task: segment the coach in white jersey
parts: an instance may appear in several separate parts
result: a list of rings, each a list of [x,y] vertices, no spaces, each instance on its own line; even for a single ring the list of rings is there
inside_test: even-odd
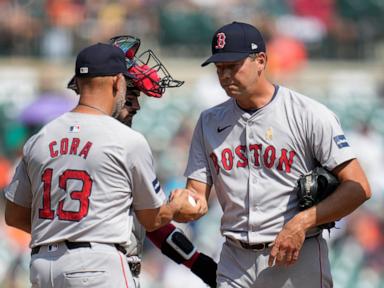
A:
[[[201,65],[215,63],[219,82],[231,99],[202,113],[195,128],[185,175],[188,179],[187,188],[193,190],[203,199],[207,199],[213,184],[224,213],[221,220],[221,232],[226,238],[221,254],[217,275],[218,287],[244,287],[273,288],[278,287],[317,288],[332,287],[326,242],[322,237],[318,225],[340,219],[353,211],[370,197],[370,189],[366,177],[345,137],[337,117],[323,105],[290,89],[270,83],[265,76],[267,56],[263,37],[255,27],[245,23],[234,22],[218,29],[212,38],[212,56]],[[299,177],[319,165],[323,166],[334,173],[342,183],[333,194],[312,208],[299,213],[297,197],[293,190]]]
[[[75,74],[80,94],[79,104],[73,110],[63,115],[44,126],[38,133],[30,138],[24,146],[23,157],[10,184],[5,193],[7,200],[5,215],[7,224],[31,233],[32,238],[30,245],[32,250],[30,279],[33,287],[130,287],[134,285],[130,271],[124,256],[125,252],[121,245],[129,239],[132,228],[132,218],[129,211],[135,210],[137,217],[146,230],[152,231],[168,223],[180,209],[188,204],[188,197],[186,193],[180,193],[169,203],[165,203],[165,196],[154,173],[152,153],[144,137],[115,119],[124,105],[125,99],[127,70],[124,53],[120,49],[108,44],[99,43],[83,49],[77,56]]]

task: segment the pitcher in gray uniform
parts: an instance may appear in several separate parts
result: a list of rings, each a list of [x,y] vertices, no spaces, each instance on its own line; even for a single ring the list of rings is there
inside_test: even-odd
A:
[[[77,56],[75,74],[80,94],[79,104],[72,111],[64,114],[46,125],[36,134],[28,140],[23,149],[23,157],[10,184],[5,191],[7,199],[5,217],[7,224],[31,233],[31,245],[32,250],[30,279],[33,287],[132,287],[134,283],[124,255],[126,251],[121,245],[127,242],[132,231],[132,218],[129,211],[134,210],[139,221],[149,232],[169,223],[178,212],[198,209],[199,203],[193,208],[188,201],[188,194],[181,192],[168,203],[155,174],[151,151],[144,137],[113,118],[119,114],[124,105],[128,73],[124,54],[121,49],[108,44],[99,43],[83,49]]]
[[[222,207],[221,232],[227,239],[222,248],[217,275],[218,287],[299,288],[309,287],[314,288],[332,287],[332,280],[327,253],[327,246],[318,225],[339,219],[349,214],[370,197],[370,189],[366,177],[347,140],[336,116],[322,104],[287,88],[273,84],[267,80],[265,71],[267,60],[265,43],[258,29],[246,23],[233,22],[218,29],[212,38],[212,56],[201,65],[215,64],[219,82],[230,98],[225,102],[202,112],[195,128],[185,175],[188,179],[187,188],[198,195],[204,212],[208,209],[206,204],[213,184]],[[341,183],[333,194],[312,208],[299,212],[297,195],[293,191],[298,178],[319,165],[323,166],[337,176]],[[180,216],[177,221],[189,221]],[[194,215],[195,220],[203,215]]]

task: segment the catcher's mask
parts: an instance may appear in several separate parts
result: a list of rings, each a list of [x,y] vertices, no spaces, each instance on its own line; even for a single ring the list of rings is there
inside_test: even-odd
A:
[[[179,87],[184,84],[184,81],[175,80],[152,50],[149,49],[137,56],[136,55],[141,43],[139,38],[128,35],[124,35],[120,36],[117,36],[110,39],[109,43],[118,47],[125,53],[128,72],[132,75],[131,78],[127,78],[127,87],[133,89],[137,89],[145,94],[149,96],[160,98],[164,93],[166,88],[170,88]],[[73,90],[78,94],[79,93],[75,78],[72,78],[66,87]]]
[[[183,86],[184,81],[175,80],[152,50],[149,49],[137,56],[135,55],[140,46],[140,39],[129,35],[124,35],[122,36],[117,36],[110,39],[110,43],[122,49],[126,56],[128,71],[133,76],[127,82],[127,86],[130,88],[135,88],[149,96],[160,98],[164,93],[166,88],[171,88]]]

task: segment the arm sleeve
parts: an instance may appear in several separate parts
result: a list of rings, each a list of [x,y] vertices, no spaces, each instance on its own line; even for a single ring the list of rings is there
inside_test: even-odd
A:
[[[174,261],[179,264],[181,263],[185,266],[189,268],[193,273],[201,279],[207,284],[211,287],[216,287],[216,279],[217,263],[210,257],[201,252],[197,251],[187,260],[180,256],[178,252],[171,246],[165,241],[168,237],[176,228],[173,224],[169,223],[169,224],[156,230],[152,232],[147,232],[147,236],[154,244],[157,247],[162,251],[162,253]],[[185,235],[183,241],[187,242],[194,246]]]
[[[209,160],[206,153],[203,134],[203,119],[202,114],[197,123],[193,134],[192,141],[190,146],[189,155],[187,166],[185,171],[184,176],[188,178],[200,181],[209,185],[212,185],[212,180],[210,168],[209,164]]]
[[[30,208],[32,203],[32,198],[31,183],[27,173],[26,162],[24,156],[17,167],[13,178],[9,186],[5,188],[4,193],[5,191],[5,197],[10,201],[18,205],[25,207]]]
[[[133,198],[133,206],[135,210],[151,209],[160,207],[165,201],[166,197],[160,185],[160,183],[156,175],[154,165],[154,160],[149,146],[144,137],[140,137],[138,141],[138,145],[128,157],[131,157],[132,161],[131,174],[131,178]]]
[[[349,144],[341,127],[339,120],[336,115],[324,106],[322,110],[312,114],[312,123],[310,123],[311,129],[308,129],[309,136],[311,140],[313,152],[318,162],[329,170],[332,170],[339,165],[349,160],[356,158],[354,153]]]

